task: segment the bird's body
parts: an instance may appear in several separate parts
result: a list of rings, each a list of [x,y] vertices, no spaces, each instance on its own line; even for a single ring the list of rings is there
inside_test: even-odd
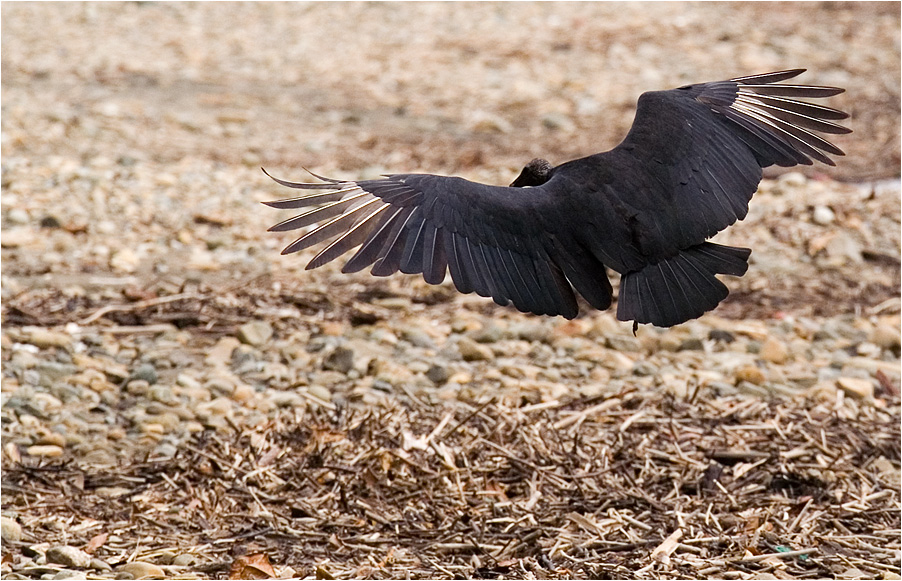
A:
[[[372,275],[385,276],[398,272],[420,274],[431,284],[441,283],[448,270],[458,291],[477,293],[526,312],[575,318],[578,310],[573,288],[598,310],[611,307],[613,293],[606,269],[621,273],[617,315],[619,319],[670,327],[713,309],[729,292],[715,274],[744,275],[750,250],[709,243],[706,239],[746,216],[748,204],[761,179],[763,166],[812,164],[811,158],[833,165],[826,153],[842,156],[842,151],[812,132],[847,133],[848,129],[828,121],[846,118],[846,113],[793,98],[831,96],[843,91],[837,88],[773,84],[802,73],[793,70],[647,93],[640,97],[634,124],[625,139],[615,149],[553,166],[543,160],[532,160],[510,187],[488,186],[459,178],[420,174],[392,174],[383,179],[354,182],[330,180],[315,184],[276,181],[286,186],[318,192],[269,204],[277,208],[318,207],[270,228],[279,232],[321,223],[283,250],[283,255],[335,238],[306,268],[316,268],[361,245],[342,272],[356,272],[373,264]]]

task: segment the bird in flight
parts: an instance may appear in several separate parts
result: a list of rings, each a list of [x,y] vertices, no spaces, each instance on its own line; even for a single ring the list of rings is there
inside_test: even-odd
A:
[[[645,93],[639,97],[635,119],[625,139],[613,149],[554,166],[542,158],[531,161],[508,187],[485,185],[460,178],[425,174],[395,174],[372,180],[348,181],[317,177],[320,183],[298,183],[272,178],[281,185],[309,191],[299,197],[266,203],[276,209],[312,208],[269,229],[278,232],[301,229],[318,223],[281,251],[286,255],[331,240],[305,267],[317,268],[359,247],[341,270],[348,274],[371,266],[372,275],[421,274],[428,284],[442,284],[448,271],[455,286],[462,293],[474,292],[524,312],[573,318],[579,313],[574,290],[597,310],[611,307],[613,291],[607,269],[621,274],[616,313],[618,320],[669,327],[700,316],[716,307],[729,293],[717,274],[740,276],[746,272],[751,249],[709,243],[708,238],[745,217],[766,166],[812,165],[813,160],[833,166],[830,155],[843,156],[844,152],[818,134],[848,134],[851,130],[833,122],[849,117],[846,112],[797,99],[824,98],[843,93],[841,88],[780,83],[806,71],[794,69]]]

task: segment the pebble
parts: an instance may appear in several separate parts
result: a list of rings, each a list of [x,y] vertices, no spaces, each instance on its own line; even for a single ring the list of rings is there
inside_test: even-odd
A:
[[[57,445],[33,445],[26,448],[26,453],[31,456],[56,458],[63,455],[64,451],[62,447]]]
[[[814,208],[812,215],[812,218],[815,223],[824,226],[832,224],[835,220],[835,215],[832,209],[827,206],[819,205]]]
[[[881,323],[876,326],[871,334],[870,341],[882,348],[893,351],[896,357],[899,357],[900,347],[900,333],[899,329],[890,325]]]
[[[86,568],[90,566],[92,556],[78,548],[64,545],[51,547],[45,552],[47,562],[59,564],[68,567]]]
[[[206,359],[207,364],[213,366],[226,366],[231,363],[232,354],[236,348],[240,345],[240,341],[234,337],[223,337],[207,352]]]
[[[766,379],[764,373],[757,367],[753,365],[746,365],[737,368],[734,375],[737,383],[748,382],[756,385],[760,385],[764,383]]]
[[[73,340],[71,336],[65,333],[58,332],[42,328],[26,328],[20,339],[23,342],[42,348],[58,347],[68,349],[72,347]]]
[[[841,388],[847,394],[854,397],[865,400],[872,400],[874,396],[875,387],[873,382],[868,379],[849,377],[841,377],[836,380],[837,386]]]
[[[691,337],[684,340],[679,344],[678,351],[688,351],[686,350],[703,351],[704,349],[704,345],[703,341],[699,338],[695,337]]]
[[[769,338],[762,344],[758,354],[759,354],[762,359],[771,363],[780,364],[784,364],[787,360],[789,355],[788,350],[784,343],[774,338]]]
[[[156,578],[164,578],[165,574],[162,568],[154,564],[140,561],[136,561],[119,566],[115,571],[131,575],[133,579]]]
[[[490,361],[494,359],[494,354],[491,349],[474,341],[467,337],[462,337],[457,341],[457,346],[464,361]]]
[[[638,338],[619,335],[614,335],[606,338],[605,343],[607,347],[618,351],[633,352],[641,351],[641,344]]]
[[[346,374],[354,367],[354,350],[340,345],[330,352],[325,358],[323,362],[323,369],[335,371]]]
[[[0,517],[0,537],[3,541],[14,542],[22,541],[22,530],[21,525],[12,518],[4,517]]]
[[[109,260],[109,266],[115,271],[126,273],[132,273],[136,271],[140,263],[140,257],[131,249],[127,247],[114,253]]]
[[[142,363],[131,375],[132,380],[143,380],[152,385],[158,382],[158,375],[155,366],[149,363]]]
[[[273,329],[269,322],[264,320],[258,320],[249,322],[239,327],[237,337],[240,342],[257,347],[264,345],[273,335]]]
[[[725,330],[717,329],[712,329],[708,334],[708,338],[713,341],[717,341],[729,344],[733,343],[735,340],[735,336],[730,332]]]
[[[437,385],[441,385],[448,381],[450,377],[450,372],[447,366],[433,364],[426,372],[425,374],[428,379]]]
[[[417,347],[430,349],[435,347],[435,343],[432,337],[426,332],[421,329],[415,328],[409,328],[402,331],[401,338],[406,341]]]

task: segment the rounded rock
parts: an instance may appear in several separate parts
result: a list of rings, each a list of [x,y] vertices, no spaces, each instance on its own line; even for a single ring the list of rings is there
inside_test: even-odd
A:
[[[756,385],[760,385],[764,383],[766,379],[764,373],[758,368],[752,365],[746,365],[736,369],[735,373],[735,377],[737,384],[743,382],[748,382]]]
[[[73,567],[84,568],[89,567],[92,559],[91,555],[77,548],[63,545],[51,547],[45,553],[48,562],[62,565],[66,567]]]
[[[490,361],[494,359],[494,354],[491,349],[474,341],[467,337],[462,337],[457,341],[457,346],[464,361],[468,361],[472,362],[479,361]]]
[[[762,359],[771,363],[782,364],[786,362],[789,355],[787,347],[780,341],[774,338],[768,338],[761,346],[759,354]]]
[[[134,579],[153,578],[161,578],[165,577],[164,571],[158,566],[153,564],[140,561],[133,561],[135,562],[128,563],[117,568],[117,572],[130,574]]]
[[[56,445],[34,445],[28,447],[26,450],[27,454],[31,456],[47,457],[52,458],[63,456],[63,448]]]
[[[241,326],[238,331],[237,336],[238,340],[246,344],[254,346],[260,346],[266,343],[273,335],[273,330],[271,325],[266,321],[252,321]]]
[[[22,530],[21,525],[12,518],[4,517],[0,517],[0,537],[5,542],[17,542],[22,540]]]

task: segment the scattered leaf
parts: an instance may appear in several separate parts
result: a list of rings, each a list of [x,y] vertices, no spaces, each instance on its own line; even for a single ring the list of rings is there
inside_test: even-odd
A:
[[[232,564],[229,573],[229,579],[239,579],[243,580],[254,579],[266,579],[275,577],[275,572],[267,557],[264,553],[257,553],[255,554],[238,557]]]

